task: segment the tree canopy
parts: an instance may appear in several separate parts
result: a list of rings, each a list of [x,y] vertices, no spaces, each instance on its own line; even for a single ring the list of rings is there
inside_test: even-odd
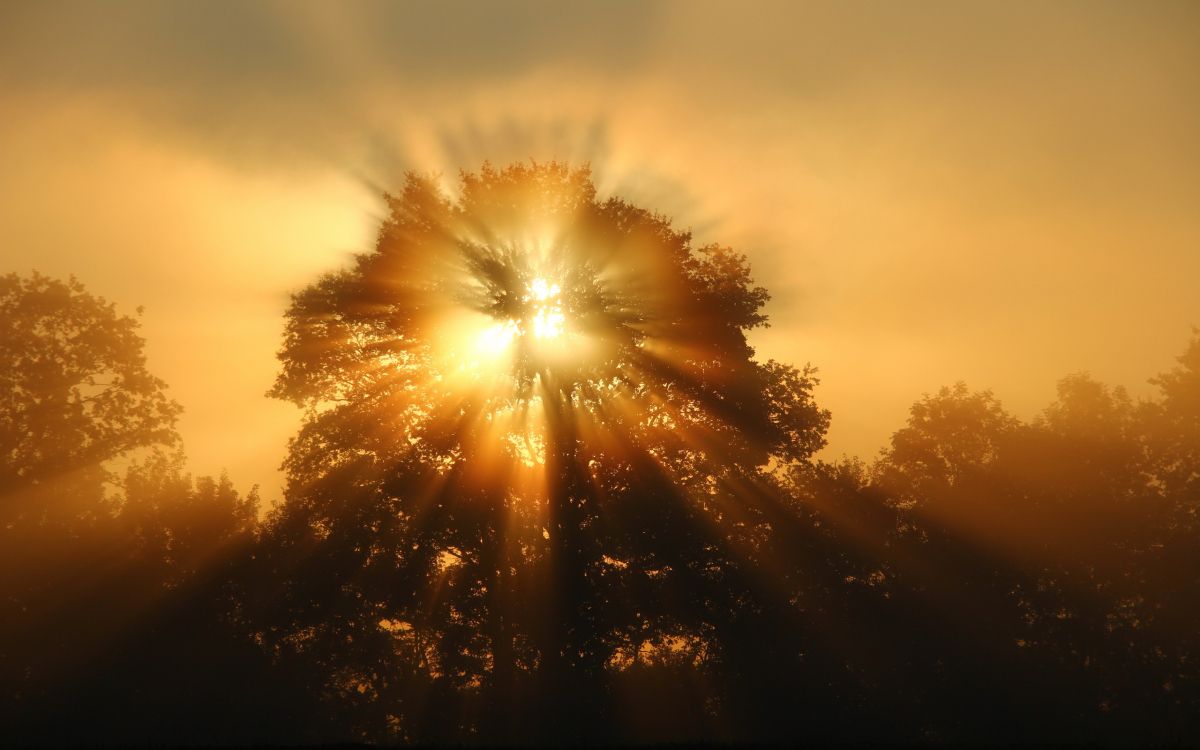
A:
[[[148,372],[137,322],[72,279],[61,281],[37,274],[0,276],[0,466],[0,720],[5,736],[46,743],[135,742],[181,730],[197,707],[164,684],[187,672],[192,695],[219,690],[226,696],[238,695],[237,688],[213,683],[245,681],[262,660],[249,645],[239,650],[230,622],[233,609],[228,574],[253,537],[257,520],[257,492],[238,493],[227,477],[194,479],[186,473],[174,426],[181,407],[165,395],[166,384]],[[131,725],[128,717],[150,715],[163,723]],[[236,676],[220,667],[230,659],[241,659]],[[206,729],[192,722],[200,738]]]
[[[462,174],[456,187],[415,175],[392,197],[373,249],[295,294],[286,316],[280,373],[270,395],[296,403],[304,421],[287,448],[285,497],[263,514],[256,489],[240,492],[228,477],[191,477],[173,427],[179,408],[147,370],[136,322],[70,279],[0,277],[0,380],[8,393],[0,408],[0,727],[17,741],[63,744],[376,742],[513,743],[728,741],[1193,742],[1200,738],[1200,332],[1144,400],[1078,372],[1060,380],[1055,401],[1030,419],[1011,413],[995,393],[957,384],[920,397],[876,460],[820,458],[830,415],[814,401],[815,370],[757,359],[747,334],[765,323],[766,292],[754,283],[745,257],[725,246],[698,245],[663,216],[597,193],[586,170],[535,163]]]
[[[776,465],[806,461],[822,444],[828,415],[811,402],[812,372],[754,360],[745,332],[765,322],[766,291],[752,284],[745,258],[719,246],[695,247],[665,219],[616,199],[598,200],[587,172],[550,163],[463,174],[458,196],[450,197],[433,180],[413,177],[390,205],[374,251],[298,294],[289,314],[276,395],[303,405],[308,416],[287,458],[288,499],[271,523],[272,541],[290,553],[303,545],[306,557],[287,585],[289,610],[276,635],[302,655],[321,648],[331,662],[324,689],[359,693],[376,714],[366,736],[385,737],[386,720],[403,710],[415,683],[395,684],[398,671],[420,676],[428,691],[452,691],[467,703],[485,701],[497,722],[528,715],[548,740],[604,731],[607,720],[587,712],[614,700],[610,676],[641,663],[717,662],[717,627],[754,588],[745,565],[766,555]],[[435,738],[462,739],[479,730],[464,714],[445,720]],[[332,647],[347,641],[374,644],[367,657]],[[398,663],[379,670],[379,650]],[[320,601],[321,622],[309,619]]]
[[[165,395],[165,384],[146,370],[142,339],[137,335],[137,319],[117,314],[113,305],[86,292],[78,280],[58,281],[35,273],[27,278],[12,274],[0,278],[0,361],[7,363],[0,371],[0,390],[5,394],[0,413],[0,494],[5,500],[0,519],[10,524],[42,521],[74,511],[54,504],[70,493],[46,493],[44,488],[68,482],[82,482],[100,490],[98,482],[106,478],[104,463],[143,447],[169,445],[177,439],[173,428],[181,407]]]

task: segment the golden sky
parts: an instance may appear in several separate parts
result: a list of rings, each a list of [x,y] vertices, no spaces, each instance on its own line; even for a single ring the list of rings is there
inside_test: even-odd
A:
[[[1052,399],[1057,378],[1079,370],[1147,394],[1146,377],[1167,368],[1200,322],[1200,8],[1196,2],[1088,2],[476,3],[9,2],[0,6],[0,270],[72,275],[128,312],[143,304],[149,363],[187,410],[180,427],[195,472],[228,470],[238,484],[260,483],[267,498],[279,495],[278,463],[299,420],[293,405],[267,400],[288,294],[371,246],[381,206],[378,194],[411,169],[454,174],[489,160],[591,160],[600,190],[672,216],[703,242],[730,244],[749,254],[758,280],[772,291],[772,327],[755,335],[760,356],[820,366],[819,401],[834,413],[827,456],[875,454],[921,394],[956,380],[993,390],[1015,414],[1028,418]]]

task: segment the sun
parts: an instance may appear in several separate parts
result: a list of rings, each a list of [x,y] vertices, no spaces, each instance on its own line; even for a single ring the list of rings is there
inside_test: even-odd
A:
[[[562,336],[565,317],[561,305],[561,286],[542,278],[536,278],[530,283],[528,293],[525,297],[525,301],[531,303],[532,317],[530,324],[531,334],[538,339],[554,339]]]
[[[709,452],[729,439],[711,437],[746,419],[743,398],[723,387],[728,378],[756,372],[738,359],[749,352],[742,329],[761,322],[753,307],[763,294],[749,286],[741,257],[720,246],[691,247],[689,233],[674,231],[662,217],[612,198],[598,199],[588,172],[559,165],[515,166],[498,171],[486,168],[478,175],[464,174],[460,193],[450,196],[434,180],[412,176],[402,195],[390,196],[392,215],[382,226],[376,250],[359,258],[354,268],[325,280],[308,292],[290,340],[325,369],[298,364],[287,376],[306,392],[332,391],[317,407],[331,412],[386,406],[377,437],[388,451],[440,454],[438,466],[447,471],[470,454],[474,473],[493,474],[507,461],[517,467],[549,453],[529,447],[537,440],[559,448],[587,438],[609,457],[626,454],[629,445],[666,429],[677,437],[691,424]],[[524,448],[509,449],[513,434]]]
[[[534,342],[549,343],[562,340],[566,331],[567,317],[564,308],[562,285],[554,280],[543,277],[534,277],[525,287],[514,315],[488,324],[475,335],[475,348],[480,353],[495,356],[510,352],[518,341],[530,339]]]
[[[513,321],[498,322],[484,328],[475,336],[475,348],[479,353],[492,356],[499,355],[507,351],[518,334],[519,330],[517,324]]]
[[[756,364],[744,332],[766,321],[758,312],[766,291],[751,285],[745,258],[719,245],[692,246],[690,233],[674,230],[662,216],[613,198],[598,199],[588,173],[560,166],[518,166],[463,175],[460,193],[451,196],[435,180],[411,176],[403,194],[389,197],[391,208],[374,251],[358,257],[353,268],[325,277],[298,297],[290,316],[279,392],[310,409],[332,472],[362,459],[367,472],[420,479],[398,489],[433,502],[450,482],[482,506],[498,503],[514,510],[514,522],[537,533],[555,528],[583,489],[608,498],[634,482],[686,486],[706,500],[719,476],[705,467],[734,457],[741,466],[768,466],[785,435],[759,385],[774,373]]]

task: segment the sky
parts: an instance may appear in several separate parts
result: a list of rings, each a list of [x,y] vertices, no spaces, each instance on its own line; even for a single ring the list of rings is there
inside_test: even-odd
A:
[[[591,163],[599,191],[671,216],[700,243],[719,242],[748,254],[756,280],[771,291],[771,326],[752,337],[760,357],[819,367],[818,401],[834,413],[825,457],[876,455],[922,393],[962,380],[974,389],[991,389],[1015,415],[1029,419],[1054,399],[1056,380],[1079,370],[1149,397],[1147,378],[1170,367],[1200,321],[1200,9],[1196,2],[605,2],[78,2],[0,0],[0,271],[71,276],[130,314],[140,305],[149,366],[186,410],[179,424],[193,471],[260,485],[267,500],[281,495],[279,464],[301,417],[295,406],[268,398],[289,295],[372,246],[387,189],[398,189],[407,170],[441,174],[450,185],[460,169],[532,159]]]

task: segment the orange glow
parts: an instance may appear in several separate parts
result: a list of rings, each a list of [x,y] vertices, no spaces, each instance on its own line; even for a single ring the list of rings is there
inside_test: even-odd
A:
[[[561,289],[559,284],[549,282],[542,278],[535,278],[530,284],[528,294],[522,299],[533,304],[533,317],[531,321],[531,329],[535,338],[543,339],[556,338],[562,334],[565,317],[561,308]]]

